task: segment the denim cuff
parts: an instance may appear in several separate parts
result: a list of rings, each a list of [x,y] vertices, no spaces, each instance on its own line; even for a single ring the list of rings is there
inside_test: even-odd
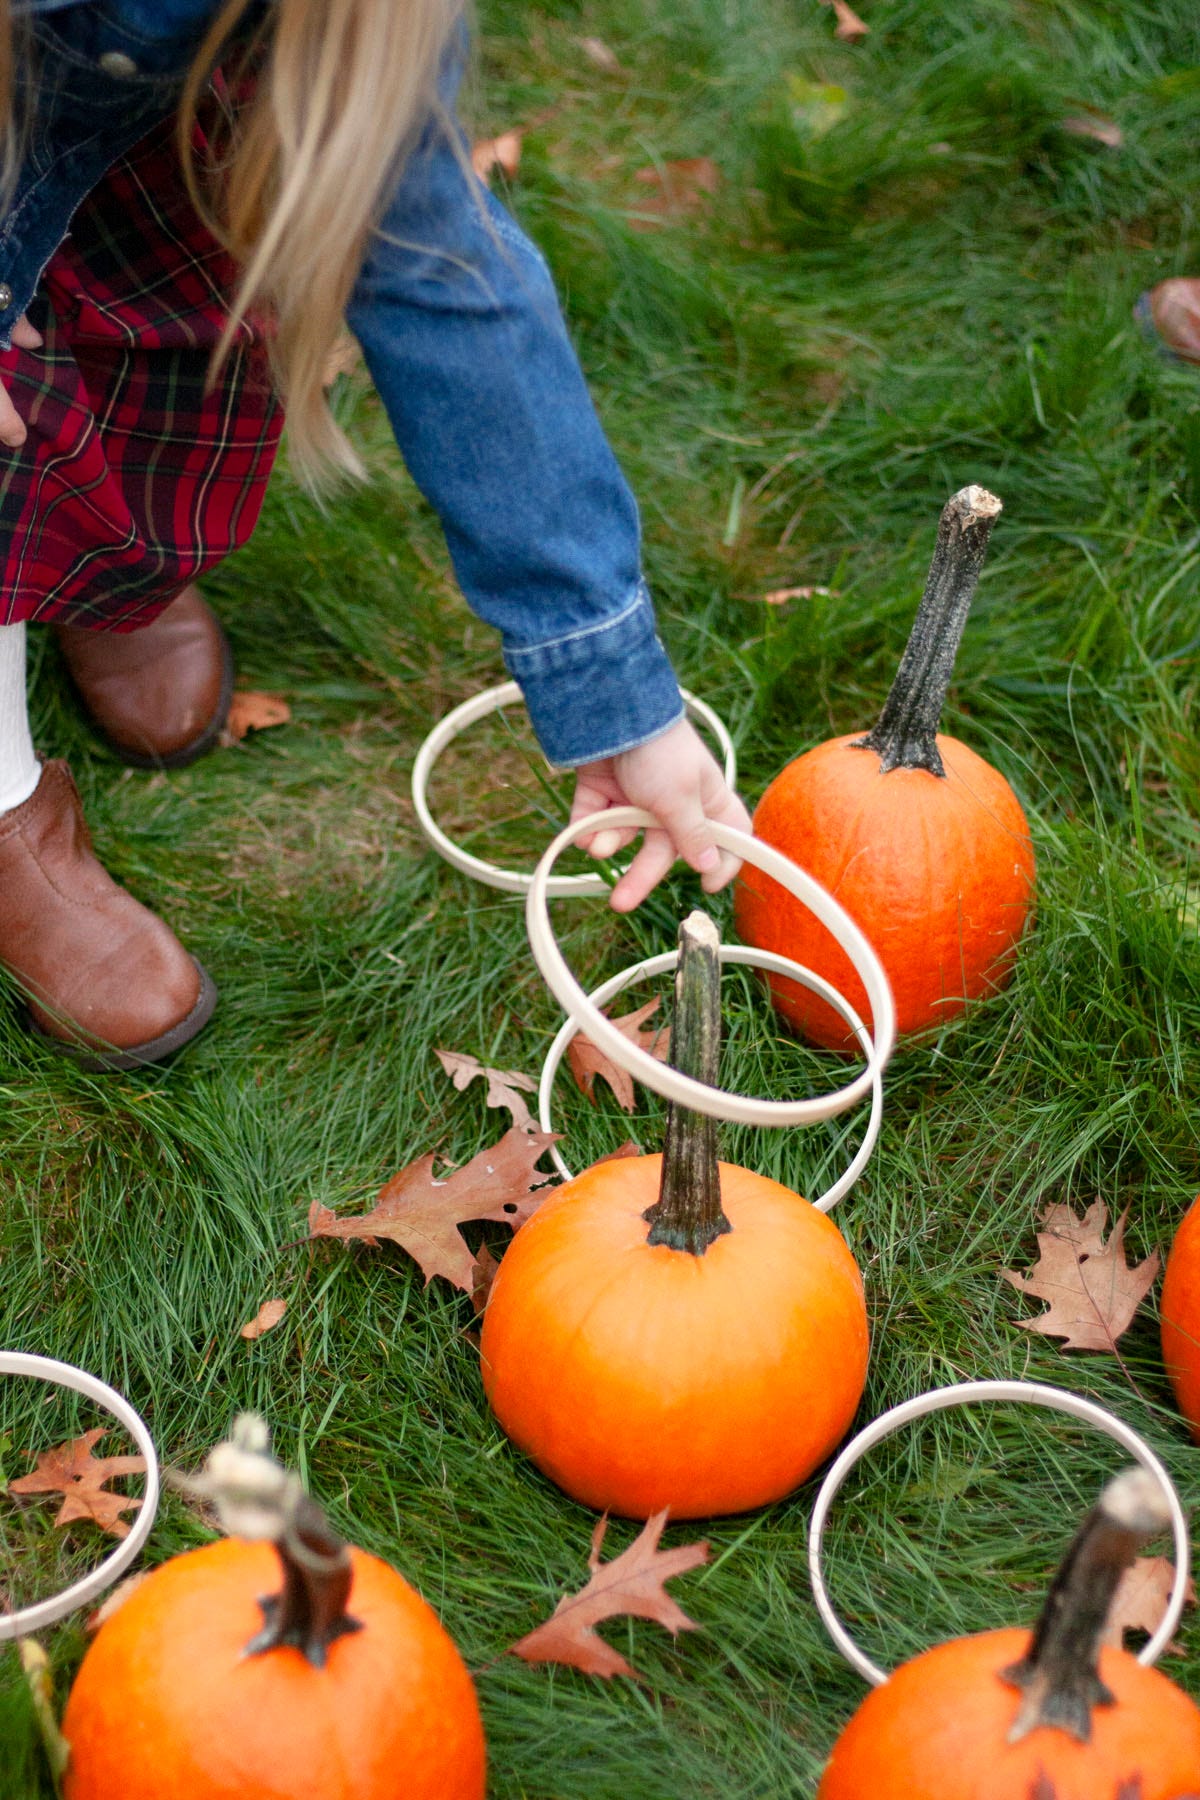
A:
[[[534,729],[544,754],[552,764],[565,769],[612,756],[655,738],[683,717],[684,707],[674,672],[656,632],[653,608],[644,583],[639,584],[627,606],[607,620],[530,647],[505,646],[504,663],[522,689]]]

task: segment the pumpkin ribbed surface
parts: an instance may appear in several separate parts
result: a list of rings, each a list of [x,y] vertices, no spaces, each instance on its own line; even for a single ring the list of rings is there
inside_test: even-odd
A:
[[[567,1493],[595,1509],[641,1518],[668,1506],[674,1518],[738,1511],[774,1501],[798,1484],[833,1450],[850,1424],[866,1378],[868,1334],[861,1278],[846,1244],[832,1222],[791,1191],[748,1170],[720,1163],[721,1204],[731,1227],[699,1255],[648,1242],[645,1212],[658,1199],[661,1156],[598,1163],[550,1198],[512,1240],[494,1282],[482,1329],[482,1375],[489,1400],[505,1432]]]
[[[451,1639],[431,1609],[393,1569],[375,1557],[351,1550],[353,1574],[349,1611],[365,1628],[330,1645],[325,1668],[313,1668],[299,1651],[285,1647],[247,1658],[243,1648],[263,1625],[257,1598],[279,1591],[279,1561],[270,1545],[224,1540],[165,1562],[134,1591],[101,1630],[84,1659],[67,1704],[62,1729],[72,1749],[63,1800],[484,1800],[485,1746],[473,1684]]]
[[[1083,1744],[1057,1728],[1040,1726],[1015,1745],[1005,1741],[1023,1696],[1001,1680],[998,1673],[1023,1655],[1031,1641],[1029,1632],[1010,1628],[944,1643],[901,1667],[868,1697],[838,1740],[818,1790],[817,1800],[1195,1800],[1200,1791],[1200,1709],[1164,1676],[1121,1650],[1102,1650],[1099,1675],[1116,1696],[1116,1705],[1093,1709],[1091,1742]]]
[[[1006,778],[969,748],[948,735],[936,737],[946,776],[903,766],[882,773],[877,752],[856,747],[860,734],[826,741],[789,764],[767,789],[754,815],[755,835],[785,853],[826,888],[861,927],[879,955],[893,989],[900,1035],[940,1024],[1005,982],[1033,895],[1034,859],[1026,817]],[[812,914],[767,877],[746,866],[738,881],[735,909],[738,930],[746,943],[786,954],[822,974],[870,1021],[866,993],[846,954]],[[784,977],[769,977],[774,1004],[794,1028],[823,1047],[853,1048],[846,1026],[833,1010]]]
[[[1161,1332],[1163,1356],[1179,1408],[1190,1424],[1193,1436],[1200,1442],[1200,1200],[1195,1201],[1178,1230],[1167,1261],[1161,1299]]]

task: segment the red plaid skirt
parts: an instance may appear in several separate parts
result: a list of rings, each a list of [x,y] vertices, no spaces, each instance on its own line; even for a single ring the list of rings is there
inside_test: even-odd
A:
[[[0,449],[0,624],[37,620],[127,631],[148,623],[186,585],[245,541],[255,526],[282,429],[282,412],[273,394],[261,334],[244,325],[214,388],[207,387],[210,354],[222,331],[236,277],[234,264],[201,223],[187,195],[170,120],[115,165],[77,211],[68,237],[50,261],[29,317],[46,338],[42,350],[0,352],[0,373],[29,432],[21,450]]]

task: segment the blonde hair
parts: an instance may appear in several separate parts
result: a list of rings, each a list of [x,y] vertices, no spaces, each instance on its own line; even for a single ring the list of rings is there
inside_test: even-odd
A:
[[[312,487],[338,470],[361,476],[360,460],[326,404],[325,375],[373,223],[408,153],[439,108],[436,90],[439,65],[462,15],[464,0],[272,0],[269,20],[249,42],[236,36],[251,0],[224,0],[198,50],[186,83],[179,114],[179,145],[188,188],[205,222],[238,263],[242,274],[212,366],[216,375],[247,313],[266,315],[274,376],[286,409],[292,465]],[[203,164],[198,167],[192,147],[197,110],[215,63],[224,53],[230,87],[248,83],[249,97],[223,112]],[[10,139],[0,149],[10,171],[15,163],[11,0],[0,0],[0,105]]]

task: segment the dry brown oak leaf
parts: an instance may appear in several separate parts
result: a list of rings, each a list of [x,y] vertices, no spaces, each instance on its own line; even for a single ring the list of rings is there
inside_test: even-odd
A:
[[[494,1069],[481,1064],[475,1056],[436,1048],[435,1053],[447,1075],[452,1079],[455,1089],[461,1092],[477,1077],[487,1081],[486,1105],[491,1108],[507,1108],[511,1113],[514,1125],[524,1127],[530,1124],[530,1111],[519,1090],[532,1093],[537,1091],[537,1085],[531,1077],[515,1071]]]
[[[870,28],[852,9],[846,0],[822,0],[823,4],[832,5],[837,21],[835,37],[848,42],[854,42],[869,34]]]
[[[669,1514],[666,1509],[652,1516],[632,1544],[608,1563],[600,1563],[600,1552],[607,1526],[607,1516],[599,1520],[593,1532],[589,1560],[592,1577],[580,1593],[560,1599],[551,1618],[509,1647],[509,1652],[527,1661],[563,1663],[607,1679],[619,1675],[642,1679],[627,1661],[595,1632],[596,1625],[615,1616],[632,1616],[656,1621],[675,1635],[680,1631],[699,1629],[665,1590],[664,1582],[708,1562],[709,1550],[707,1540],[659,1551],[658,1544]]]
[[[476,141],[471,147],[471,160],[473,171],[480,181],[489,185],[493,171],[499,169],[506,180],[512,181],[516,176],[520,165],[524,136],[529,127],[509,129],[493,138]]]
[[[608,1058],[586,1035],[578,1034],[571,1041],[567,1050],[568,1063],[579,1088],[594,1103],[594,1087],[597,1077],[608,1083],[623,1110],[631,1114],[635,1107],[633,1078]],[[633,1043],[661,1061],[667,1061],[670,1045],[670,1029],[665,1027],[648,1030],[639,1029],[656,1010],[659,1003],[657,997],[633,1012],[616,1018],[605,1015]]]
[[[1166,1612],[1175,1578],[1175,1566],[1165,1557],[1137,1557],[1123,1574],[1114,1594],[1109,1611],[1102,1641],[1115,1648],[1124,1648],[1124,1634],[1128,1631],[1143,1632],[1150,1636],[1158,1629]],[[1195,1583],[1189,1578],[1185,1592],[1185,1604],[1196,1605]],[[1181,1655],[1186,1652],[1171,1638],[1166,1647],[1167,1654]]]
[[[274,1328],[281,1322],[287,1311],[287,1300],[280,1298],[274,1298],[264,1302],[254,1317],[240,1328],[240,1336],[247,1341],[253,1341]]]
[[[703,156],[651,165],[634,172],[633,180],[641,187],[652,191],[637,199],[637,212],[628,220],[632,229],[643,231],[656,229],[663,221],[682,218],[697,211],[719,190],[722,178],[720,167],[709,157]]]
[[[245,738],[249,730],[262,730],[288,723],[292,717],[290,706],[281,696],[261,691],[237,690],[233,696],[219,742],[222,747],[229,747]]]
[[[1132,1269],[1123,1254],[1127,1212],[1116,1222],[1106,1242],[1104,1234],[1108,1216],[1104,1202],[1097,1198],[1079,1219],[1068,1204],[1052,1204],[1042,1215],[1037,1236],[1039,1256],[1028,1275],[1002,1269],[1001,1275],[1021,1292],[1046,1301],[1049,1309],[1036,1319],[1019,1321],[1023,1329],[1064,1339],[1064,1348],[1112,1352],[1159,1272],[1160,1258],[1156,1251]]]
[[[131,1527],[119,1515],[142,1507],[142,1499],[103,1491],[107,1482],[119,1476],[146,1472],[145,1459],[135,1454],[97,1458],[92,1455],[93,1446],[110,1432],[104,1425],[38,1455],[35,1471],[10,1482],[8,1492],[15,1495],[54,1493],[63,1495],[63,1502],[53,1522],[58,1527],[79,1520],[91,1520],[116,1538],[126,1538]]]
[[[472,1160],[442,1180],[433,1179],[434,1154],[422,1157],[393,1176],[380,1191],[375,1207],[366,1215],[339,1216],[316,1201],[309,1210],[309,1236],[360,1240],[373,1247],[383,1238],[400,1246],[418,1262],[428,1282],[439,1274],[468,1294],[474,1287],[476,1259],[457,1227],[469,1221],[495,1221],[516,1230],[540,1206],[553,1175],[534,1166],[558,1135],[513,1127],[494,1145],[479,1152]]]

